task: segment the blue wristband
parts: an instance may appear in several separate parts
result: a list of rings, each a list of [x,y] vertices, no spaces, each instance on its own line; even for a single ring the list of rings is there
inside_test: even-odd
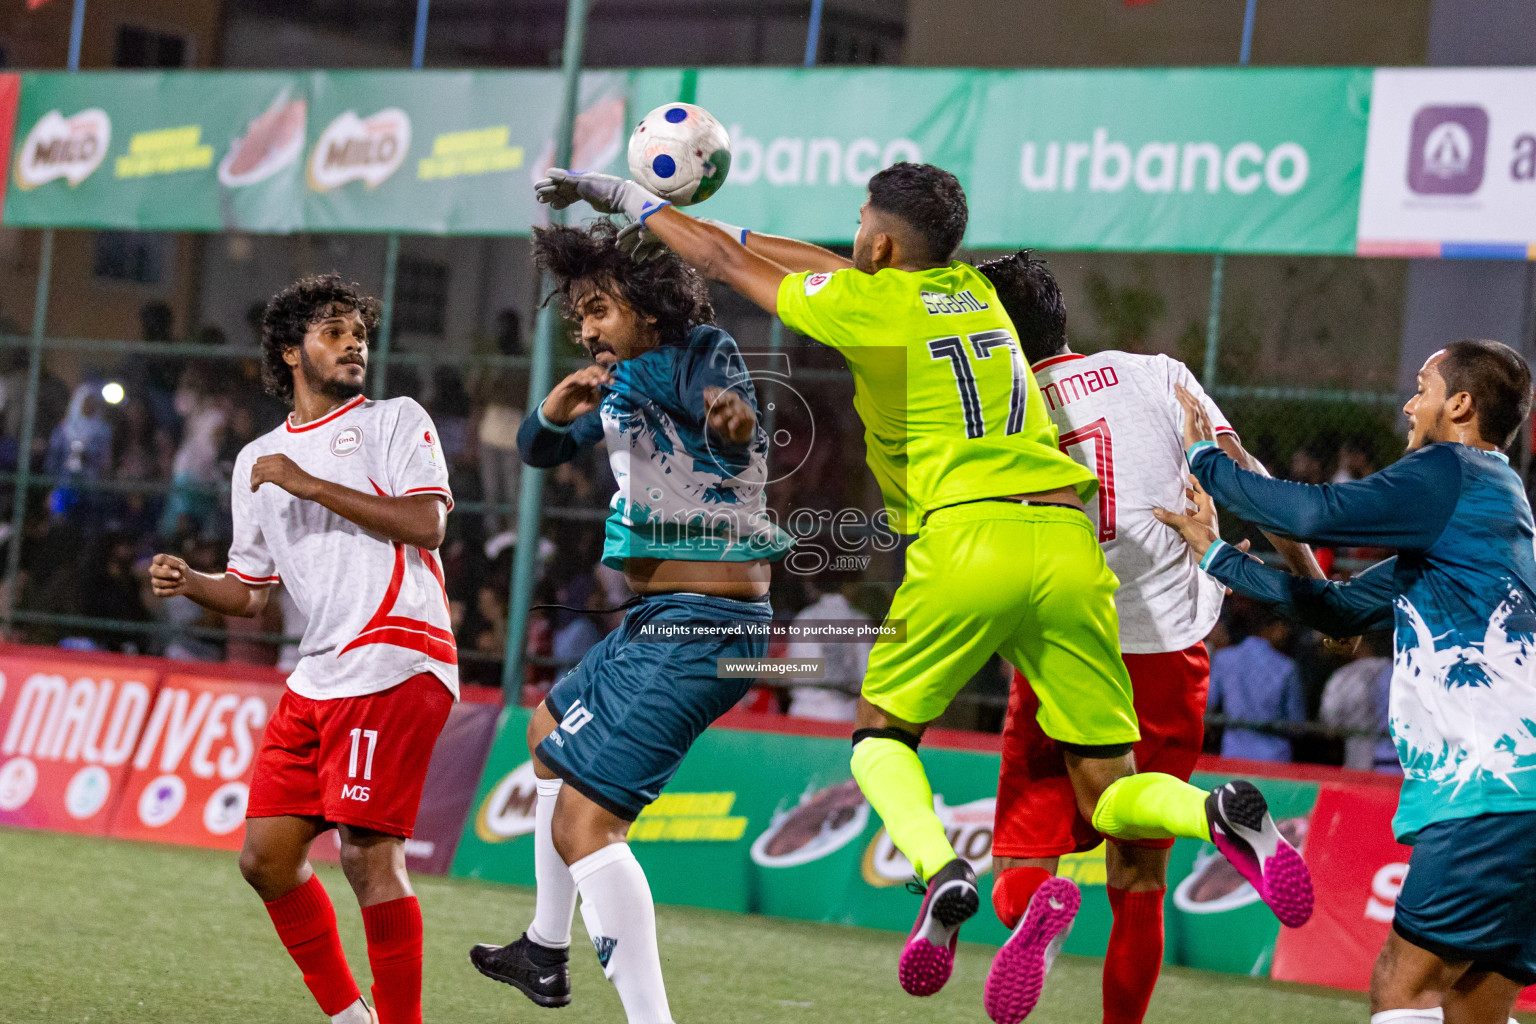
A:
[[[1205,451],[1211,449],[1215,449],[1219,447],[1214,440],[1202,440],[1189,446],[1186,452],[1186,458],[1188,463],[1192,466],[1197,458]]]
[[[571,424],[559,425],[551,422],[546,416],[543,410],[541,402],[537,409],[537,418],[539,423],[542,428],[558,434],[567,434],[571,429]]]
[[[1209,571],[1208,567],[1222,549],[1229,546],[1225,541],[1219,539],[1210,546],[1205,554],[1201,559],[1199,563],[1199,568],[1203,571]]]

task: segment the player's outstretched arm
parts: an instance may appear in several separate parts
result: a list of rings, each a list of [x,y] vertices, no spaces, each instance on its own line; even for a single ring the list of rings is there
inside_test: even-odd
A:
[[[1313,485],[1277,480],[1243,469],[1217,447],[1208,414],[1197,398],[1181,387],[1176,390],[1187,415],[1184,436],[1191,469],[1201,486],[1232,512],[1270,532],[1292,539],[1415,550],[1427,549],[1440,536],[1453,513],[1459,494],[1459,462],[1444,445],[1413,451],[1388,468],[1359,481],[1339,484]]]
[[[369,494],[308,474],[286,455],[268,454],[257,459],[251,471],[250,490],[254,492],[265,483],[277,486],[298,498],[315,502],[353,523],[394,542],[431,550],[439,548],[445,536],[447,508],[446,499],[438,494],[420,494],[397,496]]]
[[[1369,629],[1384,628],[1392,623],[1393,615],[1395,557],[1377,564],[1346,583],[1295,575],[1271,567],[1219,539],[1213,501],[1192,476],[1187,498],[1195,507],[1193,512],[1153,508],[1154,517],[1177,530],[1200,559],[1201,568],[1235,592],[1274,607],[1284,616],[1332,637],[1353,637]]]
[[[1327,577],[1309,545],[1285,538],[1265,531],[1261,531],[1269,542],[1285,561],[1293,573],[1318,580]],[[1266,477],[1270,475],[1262,462],[1246,451],[1237,435],[1232,432],[1223,431],[1215,437],[1219,447],[1243,468]]]
[[[746,229],[738,229],[741,233],[741,239],[747,250],[769,260],[793,273],[808,272],[832,272],[853,267],[852,261],[820,246],[786,237],[769,235]]]
[[[662,242],[706,276],[721,281],[771,314],[777,314],[777,288],[790,271],[773,261],[751,251],[720,228],[685,215],[632,181],[608,175],[551,168],[547,176],[534,183],[536,200],[558,210],[583,200],[601,214],[624,214],[657,236]]]
[[[707,277],[724,283],[771,314],[777,315],[778,292],[781,283],[792,271],[744,245],[720,227],[690,217],[669,206],[648,215],[644,224],[676,253]]]
[[[242,617],[255,617],[263,611],[268,601],[269,586],[248,584],[229,573],[214,575],[192,570],[182,558],[168,554],[157,554],[152,561],[150,569],[152,592],[159,598],[186,596],[201,606],[226,615]]]

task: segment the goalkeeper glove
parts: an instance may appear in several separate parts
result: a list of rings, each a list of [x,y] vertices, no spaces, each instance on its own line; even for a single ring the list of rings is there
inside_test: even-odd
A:
[[[610,214],[623,213],[641,224],[649,215],[670,204],[631,181],[610,175],[551,168],[547,176],[534,184],[536,199],[558,210],[564,209],[579,200],[585,200],[597,213]]]

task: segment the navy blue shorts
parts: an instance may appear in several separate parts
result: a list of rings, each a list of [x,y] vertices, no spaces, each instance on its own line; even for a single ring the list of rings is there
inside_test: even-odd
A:
[[[1525,985],[1536,983],[1536,811],[1491,814],[1430,824],[1417,833],[1406,879],[1396,902],[1394,929],[1407,941],[1450,961],[1471,961],[1473,971],[1492,971]]]
[[[735,636],[701,640],[648,641],[635,639],[660,626],[733,622],[770,623],[769,601],[744,602],[692,594],[649,596],[628,612],[621,625],[588,652],[577,667],[551,689],[544,702],[560,724],[537,748],[539,760],[596,804],[626,820],[634,820],[644,807],[656,799],[698,736],[715,720],[740,702],[756,680],[716,678],[718,658],[763,658],[768,650],[766,637]]]

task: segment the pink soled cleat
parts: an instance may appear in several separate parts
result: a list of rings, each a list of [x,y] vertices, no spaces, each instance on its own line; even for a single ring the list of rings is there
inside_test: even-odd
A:
[[[965,860],[956,857],[929,879],[920,912],[899,960],[898,974],[903,990],[915,996],[929,996],[938,992],[950,978],[960,926],[978,911],[979,899],[974,872]]]
[[[1012,934],[995,956],[984,990],[984,1005],[989,1018],[997,1024],[1019,1024],[1033,1011],[1040,997],[1046,975],[1069,933],[1081,903],[1081,894],[1075,883],[1068,879],[1053,876],[1041,884]]]
[[[1262,793],[1249,782],[1238,780],[1217,788],[1205,800],[1213,841],[1218,849],[1254,888],[1283,925],[1294,928],[1305,924],[1312,916],[1314,896],[1309,871],[1299,852],[1286,840],[1273,821]]]

